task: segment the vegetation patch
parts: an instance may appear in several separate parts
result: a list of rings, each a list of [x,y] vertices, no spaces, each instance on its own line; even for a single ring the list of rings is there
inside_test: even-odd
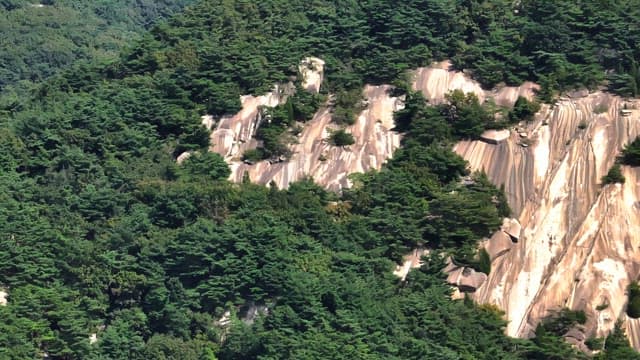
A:
[[[540,109],[540,104],[535,101],[530,101],[526,98],[522,96],[519,96],[516,101],[513,108],[509,111],[508,116],[510,123],[515,123],[521,121],[532,121],[535,115]]]
[[[636,137],[633,142],[625,146],[623,150],[619,160],[622,164],[635,167],[640,166],[640,137]]]
[[[353,135],[347,132],[343,129],[339,129],[332,132],[329,137],[329,143],[334,146],[339,146],[339,147],[351,145],[355,143],[355,139],[354,139]]]
[[[640,318],[640,286],[637,282],[633,282],[628,286],[628,291],[627,315],[632,318]]]
[[[624,184],[625,182],[625,177],[622,175],[621,168],[620,164],[616,163],[611,168],[606,175],[602,177],[601,181],[603,185],[610,184],[616,184],[614,183]]]

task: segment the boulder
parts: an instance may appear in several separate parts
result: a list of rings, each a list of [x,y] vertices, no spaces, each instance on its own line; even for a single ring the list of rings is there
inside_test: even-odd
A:
[[[460,267],[450,272],[447,278],[447,282],[451,285],[457,286],[461,292],[475,292],[487,279],[487,275],[481,272],[477,272],[471,268],[465,267],[464,268]]]
[[[504,232],[510,236],[513,242],[518,242],[522,228],[521,225],[517,219],[513,219],[506,218],[503,220],[502,231]]]
[[[497,230],[489,240],[485,248],[489,255],[491,260],[493,260],[509,251],[513,245],[513,242],[510,236],[502,230]]]
[[[510,131],[506,129],[501,130],[488,130],[484,132],[480,135],[480,140],[492,144],[498,144],[506,140],[510,137]]]
[[[178,165],[182,164],[183,162],[191,156],[192,156],[192,152],[188,151],[182,153],[177,157],[176,161]]]
[[[580,329],[576,328],[572,328],[563,336],[566,338],[572,338],[577,340],[578,341],[582,342],[587,339],[585,335]]]

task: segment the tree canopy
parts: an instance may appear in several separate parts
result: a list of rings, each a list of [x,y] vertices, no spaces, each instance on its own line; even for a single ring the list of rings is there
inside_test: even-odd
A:
[[[476,254],[478,240],[491,234],[509,212],[503,194],[481,174],[469,174],[464,160],[450,150],[454,140],[476,136],[494,120],[472,95],[452,93],[445,105],[429,106],[420,94],[398,87],[406,96],[406,108],[396,114],[397,130],[405,133],[402,147],[381,170],[353,176],[354,187],[339,194],[326,191],[307,179],[284,189],[227,182],[229,170],[219,155],[208,152],[209,133],[200,123],[201,114],[223,115],[239,110],[239,94],[260,94],[279,82],[301,83],[296,69],[301,59],[314,55],[326,60],[326,77],[321,97],[299,92],[288,103],[271,110],[272,123],[259,131],[263,145],[256,159],[273,156],[283,149],[281,139],[293,123],[308,120],[327,93],[337,96],[333,115],[339,124],[350,124],[362,105],[360,89],[364,83],[402,83],[405,71],[447,57],[487,85],[539,79],[550,93],[575,86],[591,86],[610,76],[612,89],[633,95],[637,3],[633,1],[609,7],[604,2],[536,1],[364,1],[199,1],[127,44],[115,59],[84,54],[87,48],[103,53],[121,49],[127,38],[119,38],[112,49],[102,30],[130,25],[141,30],[150,20],[187,2],[117,2],[47,1],[51,8],[31,8],[26,1],[0,1],[3,19],[40,10],[65,14],[60,39],[52,43],[54,56],[25,65],[25,49],[10,48],[0,74],[8,83],[30,78],[36,84],[27,91],[6,91],[0,98],[0,289],[7,293],[7,306],[0,306],[0,357],[11,359],[133,359],[331,359],[504,359],[581,358],[563,340],[554,326],[541,327],[535,340],[506,338],[502,314],[494,308],[450,299],[451,291],[441,271],[447,255],[467,265],[487,270],[486,260]],[[418,245],[434,250],[403,283],[391,273],[401,256]],[[42,33],[10,30],[7,39],[38,38]],[[618,331],[610,342],[619,344],[620,353],[632,353]],[[60,18],[36,18],[57,30]],[[188,150],[192,155],[178,166],[176,156]],[[527,117],[530,106],[521,102],[517,110]],[[116,26],[95,28],[94,19]]]

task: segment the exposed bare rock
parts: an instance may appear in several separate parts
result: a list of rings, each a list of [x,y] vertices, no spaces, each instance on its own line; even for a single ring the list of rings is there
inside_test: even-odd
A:
[[[321,59],[314,57],[308,57],[303,59],[299,67],[299,71],[303,79],[302,83],[302,87],[308,91],[315,93],[318,93],[323,80],[324,74],[324,68],[325,62]]]
[[[625,312],[622,319],[625,319],[625,332],[632,346],[636,349],[640,349],[640,319],[635,319],[628,317]]]
[[[92,333],[91,335],[90,333],[89,339],[89,343],[92,344],[97,343],[98,339],[97,337],[97,333]]]
[[[292,92],[291,84],[287,86],[276,86],[272,92],[261,96],[256,96],[249,95],[241,97],[242,110],[238,113],[232,116],[224,116],[218,121],[216,129],[212,132],[210,137],[211,141],[210,150],[218,153],[227,159],[235,158],[241,156],[246,149],[255,148],[257,143],[254,137],[262,119],[260,107],[274,107],[286,101],[286,96]],[[201,121],[207,126],[211,126],[214,122],[213,118],[206,114]]]
[[[480,135],[480,139],[490,144],[496,145],[506,140],[510,137],[510,131],[506,129],[501,130],[488,130],[484,132]]]
[[[329,108],[321,108],[305,126],[298,139],[299,143],[291,146],[293,154],[288,161],[273,163],[262,161],[256,164],[246,164],[239,161],[229,161],[232,171],[231,180],[239,182],[246,171],[252,181],[262,184],[267,184],[274,181],[278,187],[285,188],[292,182],[299,180],[306,176],[311,176],[318,184],[335,191],[350,185],[347,175],[357,172],[365,172],[371,169],[379,169],[400,145],[400,135],[390,130],[394,127],[393,112],[404,106],[401,100],[389,95],[390,86],[382,86],[366,86],[363,93],[367,100],[367,107],[358,117],[354,125],[347,127],[346,131],[353,135],[355,143],[347,147],[335,147],[327,143],[328,130],[333,128]],[[247,149],[257,144],[248,140],[242,148]]]
[[[215,124],[215,121],[213,116],[211,115],[205,115],[201,117],[201,122],[208,130],[212,130]]]
[[[495,260],[499,256],[503,255],[511,249],[513,245],[513,241],[509,235],[503,231],[496,231],[493,235],[489,240],[485,248],[489,255],[491,260]]]
[[[517,242],[520,237],[521,229],[521,225],[517,219],[512,219],[506,218],[503,220],[503,224],[501,228],[502,232],[506,233],[509,236],[513,242]]]
[[[583,331],[575,327],[571,329],[563,336],[566,338],[572,338],[578,341],[578,342],[582,342],[586,340],[586,337]]]
[[[436,104],[442,102],[446,94],[453,90],[461,90],[466,93],[471,92],[475,93],[481,102],[491,98],[496,104],[504,106],[512,106],[520,95],[531,100],[534,96],[534,90],[538,88],[536,84],[527,82],[518,87],[509,87],[505,86],[489,91],[483,90],[480,84],[459,71],[452,71],[450,62],[444,61],[425,68],[419,68],[414,72],[412,85],[414,90],[420,90],[431,103]]]
[[[487,275],[481,272],[477,272],[471,268],[465,267],[459,267],[448,273],[447,282],[451,285],[456,286],[462,292],[474,292],[487,280]]]
[[[584,329],[588,335],[602,336],[611,330],[616,320],[623,316],[626,299],[625,290],[630,281],[637,279],[640,272],[640,213],[634,205],[640,197],[639,169],[623,168],[626,184],[601,187],[599,181],[612,165],[621,148],[640,133],[637,109],[628,116],[620,116],[621,99],[605,93],[594,93],[584,97],[559,101],[555,107],[543,106],[535,121],[525,126],[531,140],[529,148],[518,147],[517,138],[495,145],[480,141],[467,141],[458,143],[454,150],[468,160],[473,169],[484,170],[495,184],[503,184],[512,210],[521,224],[520,238],[507,253],[494,261],[488,280],[475,294],[476,301],[496,304],[504,310],[509,321],[507,333],[513,336],[526,336],[549,311],[564,307],[585,311],[589,317]],[[627,320],[627,333],[638,348],[637,322]],[[605,301],[610,305],[599,312],[594,309]],[[596,114],[593,109],[604,106],[608,111]]]
[[[248,325],[252,325],[255,321],[258,316],[267,316],[269,313],[269,308],[265,305],[256,304],[250,301],[250,304],[246,311],[241,318],[244,323]]]
[[[583,330],[586,336],[603,336],[612,329],[617,319],[625,319],[626,332],[635,348],[640,348],[640,320],[625,318],[626,286],[640,276],[640,170],[624,167],[625,184],[600,186],[600,179],[612,165],[621,148],[640,134],[640,112],[635,101],[625,101],[606,93],[598,92],[590,94],[582,93],[561,99],[553,106],[543,105],[535,119],[498,141],[461,141],[453,149],[468,161],[472,170],[484,170],[495,185],[503,185],[515,219],[493,236],[486,246],[493,261],[490,276],[450,264],[447,269],[449,282],[465,291],[476,290],[473,296],[478,302],[496,304],[505,311],[508,320],[507,333],[513,336],[530,337],[541,318],[562,307],[585,311],[588,318]],[[265,184],[273,181],[282,188],[308,174],[329,190],[349,186],[348,174],[380,167],[399,145],[400,136],[390,130],[394,126],[391,114],[402,106],[401,100],[389,96],[387,86],[368,86],[363,90],[369,105],[359,116],[355,125],[346,130],[354,135],[356,144],[343,148],[326,144],[327,130],[332,127],[328,108],[320,109],[302,131],[298,144],[292,145],[293,156],[287,162],[244,164],[238,160],[243,151],[256,145],[253,135],[260,121],[258,106],[280,103],[282,97],[277,93],[264,97],[243,97],[243,111],[233,117],[220,119],[212,136],[213,149],[221,153],[231,164],[233,180],[240,182],[246,170],[253,182]],[[481,101],[491,98],[496,104],[510,106],[520,96],[531,98],[536,85],[529,83],[487,91],[462,73],[451,71],[447,62],[432,67],[419,69],[414,74],[413,88],[424,92],[431,103],[440,103],[451,89],[476,92]],[[596,310],[603,303],[610,305],[604,309]]]
[[[404,256],[402,265],[397,265],[395,270],[394,270],[393,274],[399,277],[404,281],[407,275],[411,269],[418,268],[422,265],[421,257],[429,253],[428,249],[420,248],[415,248],[411,253]]]
[[[8,294],[5,290],[0,288],[0,306],[6,306],[8,302],[7,299]]]
[[[176,161],[179,166],[181,164],[190,157],[192,156],[192,152],[188,151],[182,153],[177,157]]]
[[[460,268],[461,267],[457,265],[452,261],[451,257],[447,257],[445,261],[446,265],[444,269],[442,271],[446,274],[448,274]]]

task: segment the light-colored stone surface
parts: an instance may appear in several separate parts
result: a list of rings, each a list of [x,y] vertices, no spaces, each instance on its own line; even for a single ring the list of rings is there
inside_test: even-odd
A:
[[[415,248],[412,252],[408,254],[403,257],[403,262],[401,265],[397,265],[393,273],[404,281],[407,275],[411,269],[418,268],[422,265],[421,257],[428,254],[430,252],[426,249],[422,248]]]
[[[626,184],[601,187],[600,179],[613,164],[622,147],[640,133],[639,115],[635,109],[630,116],[620,116],[621,99],[606,93],[595,93],[577,98],[560,100],[554,107],[543,106],[535,121],[525,126],[531,142],[529,148],[521,148],[514,137],[496,146],[480,141],[466,141],[458,143],[454,150],[467,159],[474,170],[484,170],[495,184],[504,184],[508,200],[522,227],[519,242],[492,264],[492,271],[487,281],[474,295],[477,301],[496,304],[505,311],[508,321],[507,334],[514,336],[528,337],[541,318],[562,307],[586,311],[588,319],[585,329],[587,336],[601,336],[609,332],[618,318],[625,319],[626,286],[640,274],[640,213],[635,205],[640,197],[640,170],[623,167]],[[627,332],[636,348],[640,347],[637,321],[626,321]],[[595,114],[593,108],[604,103],[608,109],[605,113]],[[594,309],[605,301],[610,307],[599,312]],[[586,129],[579,129],[579,124],[587,124]]]
[[[314,93],[318,93],[320,89],[324,76],[324,68],[325,62],[321,59],[314,57],[307,57],[301,61],[299,68],[299,72],[302,77],[302,87],[308,91]]]
[[[290,147],[293,154],[288,161],[274,163],[267,161],[262,161],[256,164],[246,164],[239,160],[236,152],[227,153],[228,146],[221,145],[214,149],[225,154],[232,170],[231,180],[240,182],[246,171],[252,181],[262,184],[267,184],[274,181],[279,188],[286,188],[291,183],[310,175],[317,183],[332,190],[338,190],[351,185],[347,175],[352,173],[363,172],[373,169],[379,169],[400,145],[400,134],[390,130],[395,126],[393,120],[393,112],[403,107],[402,101],[388,94],[390,86],[366,86],[363,93],[368,105],[358,116],[354,125],[347,127],[346,131],[353,135],[355,142],[352,146],[340,147],[332,146],[326,141],[329,136],[329,130],[338,128],[331,121],[330,108],[322,107],[305,126],[298,138],[298,142]],[[256,126],[248,124],[240,129],[247,129],[246,134],[253,133]],[[245,137],[245,145],[256,146],[255,141]],[[228,138],[243,137],[240,135],[229,135]],[[251,147],[240,146],[246,149]]]
[[[496,231],[487,243],[486,248],[485,248],[489,255],[492,261],[493,261],[498,257],[503,255],[511,249],[514,245],[512,240],[510,236],[503,231]]]
[[[488,130],[484,132],[480,135],[480,139],[488,143],[493,144],[498,144],[509,139],[511,133],[507,128],[502,130]]]
[[[447,283],[458,288],[462,292],[474,292],[487,280],[487,275],[481,272],[477,272],[471,268],[465,267],[458,267],[448,272]]]
[[[466,93],[472,92],[476,94],[481,102],[492,98],[497,105],[508,106],[512,106],[520,95],[531,100],[534,96],[534,90],[538,88],[536,84],[527,82],[518,87],[511,87],[505,86],[492,90],[483,90],[479,83],[471,79],[461,72],[450,70],[450,64],[447,60],[429,67],[417,69],[413,74],[413,82],[412,86],[414,90],[420,90],[432,104],[437,104],[443,102],[447,93],[453,90],[461,90]]]
[[[624,101],[610,94],[581,92],[559,100],[554,106],[544,105],[534,119],[496,144],[480,141],[461,141],[453,149],[467,160],[473,170],[484,170],[495,185],[504,185],[508,201],[521,229],[513,222],[488,241],[487,248],[493,260],[491,274],[483,282],[482,275],[464,276],[462,269],[453,269],[450,283],[478,288],[473,295],[477,302],[495,304],[504,310],[508,321],[507,334],[514,336],[529,337],[542,317],[562,307],[585,311],[589,317],[583,331],[586,336],[601,336],[610,331],[617,319],[625,320],[626,331],[634,346],[640,349],[640,321],[625,318],[626,286],[640,275],[640,170],[623,167],[626,184],[601,187],[600,179],[612,165],[621,148],[640,134],[640,115],[635,101],[625,101],[632,113],[621,116]],[[323,107],[304,128],[297,144],[290,147],[294,153],[289,161],[278,163],[261,162],[253,165],[244,164],[238,160],[244,150],[256,145],[252,137],[259,123],[258,106],[281,102],[280,94],[272,94],[261,99],[250,97],[243,98],[243,112],[219,121],[212,137],[213,149],[221,153],[231,164],[233,180],[240,182],[246,170],[254,182],[265,184],[273,181],[282,188],[308,174],[325,187],[336,190],[350,185],[347,174],[379,168],[399,145],[400,136],[393,132],[393,112],[403,106],[401,100],[388,96],[388,86],[367,86],[363,91],[369,106],[359,116],[355,125],[346,129],[356,138],[356,144],[341,149],[326,144],[327,130],[331,128],[329,110]],[[449,71],[447,62],[432,67],[419,69],[414,73],[414,89],[421,90],[431,103],[440,103],[451,89],[476,92],[481,100],[492,98],[497,105],[511,106],[519,96],[532,97],[535,84],[527,83],[519,87],[505,87],[488,92],[462,73]],[[510,244],[506,241],[507,232],[518,242]],[[599,312],[594,309],[605,302],[610,305]],[[606,112],[595,114],[596,109],[606,108]],[[400,267],[397,273],[406,274],[404,267]]]

